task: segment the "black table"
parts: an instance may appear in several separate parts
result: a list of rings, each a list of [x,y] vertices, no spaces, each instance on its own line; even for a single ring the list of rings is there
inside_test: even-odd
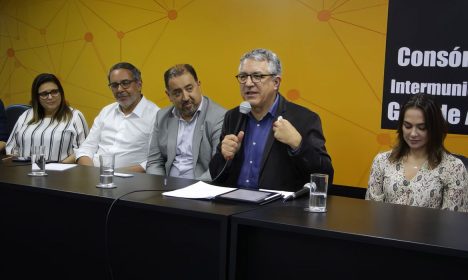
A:
[[[416,207],[396,205],[349,198],[328,196],[328,213],[310,213],[303,210],[308,202],[306,198],[286,205],[278,203],[247,212],[233,215],[231,219],[231,244],[230,279],[297,279],[304,277],[316,279],[350,279],[371,277],[407,279],[410,274],[417,279],[447,279],[455,275],[464,280],[468,274],[468,214]]]
[[[368,276],[408,278],[409,274],[417,278],[428,278],[460,276],[465,279],[468,265],[468,214],[397,205],[333,196],[328,197],[328,212],[324,214],[304,212],[307,198],[286,203],[276,202],[262,206],[172,198],[161,196],[162,191],[183,187],[195,181],[170,178],[166,187],[162,176],[138,174],[131,178],[114,178],[118,188],[106,190],[97,188],[99,169],[79,166],[63,172],[49,171],[48,177],[28,177],[29,167],[1,161],[0,166],[0,252],[2,259],[0,267],[0,279],[54,278],[59,279],[109,279],[109,263],[115,279],[225,279],[228,272],[231,279],[295,279],[305,277],[345,278],[350,279]],[[110,206],[118,198],[114,205],[106,224],[106,216]],[[149,191],[128,194],[140,190]]]
[[[48,171],[48,177],[31,177],[26,175],[31,167],[2,163],[0,167],[0,202],[1,228],[0,232],[2,263],[0,267],[0,278],[7,279],[7,275],[22,279],[31,275],[35,278],[80,279],[104,279],[109,278],[107,252],[111,263],[114,279],[225,279],[227,272],[229,217],[233,214],[254,209],[256,205],[234,204],[164,197],[160,194],[165,190],[174,189],[189,185],[196,181],[183,179],[169,178],[165,188],[161,176],[138,174],[131,178],[114,178],[117,189],[101,189],[94,187],[98,182],[99,168],[78,166],[65,171]],[[106,215],[110,205],[118,197],[135,190],[151,190],[147,192],[134,193],[123,197],[114,206],[108,221],[108,235],[106,236]]]

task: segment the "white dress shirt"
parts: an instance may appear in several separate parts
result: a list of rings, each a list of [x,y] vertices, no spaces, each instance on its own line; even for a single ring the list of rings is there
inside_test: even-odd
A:
[[[80,148],[76,150],[76,158],[86,156],[92,159],[95,166],[99,166],[99,154],[111,153],[115,154],[115,168],[140,165],[146,170],[146,163],[151,135],[154,124],[156,114],[159,109],[157,105],[142,96],[140,101],[131,114],[125,115],[121,110],[117,102],[111,104],[104,107],[95,119],[92,127],[88,136]]]

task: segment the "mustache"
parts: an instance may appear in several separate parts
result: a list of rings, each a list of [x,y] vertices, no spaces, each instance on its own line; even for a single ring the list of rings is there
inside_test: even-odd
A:
[[[189,101],[184,101],[182,102],[182,106],[193,104],[192,100],[187,100]]]
[[[115,97],[118,98],[123,97],[127,97],[130,95],[126,92],[120,92],[116,94]]]

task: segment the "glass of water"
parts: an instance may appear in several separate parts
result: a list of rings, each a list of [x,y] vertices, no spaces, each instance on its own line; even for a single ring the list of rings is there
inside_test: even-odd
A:
[[[101,154],[100,156],[99,154],[100,170],[100,179],[99,184],[96,185],[97,187],[102,188],[115,188],[116,186],[113,182],[114,171],[115,159],[115,155],[113,154]]]
[[[321,213],[327,211],[327,200],[328,178],[329,178],[328,174],[321,174],[315,173],[311,174],[310,183],[306,184],[310,187],[309,207],[304,210],[311,212],[317,212]]]
[[[45,157],[45,146],[34,146],[32,147],[31,158],[31,172],[27,175],[34,176],[47,176],[47,174],[45,171],[46,158]]]

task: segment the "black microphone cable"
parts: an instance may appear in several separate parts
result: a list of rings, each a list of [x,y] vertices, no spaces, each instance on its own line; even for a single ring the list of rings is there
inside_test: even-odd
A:
[[[106,261],[108,269],[110,280],[114,280],[112,266],[110,255],[109,240],[108,236],[109,232],[108,226],[109,228],[109,220],[111,212],[114,206],[119,200],[128,195],[133,193],[144,192],[156,191],[160,191],[161,190],[149,189],[144,189],[142,190],[137,190],[131,191],[120,196],[113,200],[113,201],[108,209],[105,220],[104,244],[105,245]]]
[[[109,236],[109,221],[111,212],[116,203],[124,197],[133,193],[144,192],[151,192],[170,191],[174,189],[143,189],[141,190],[137,190],[131,191],[120,196],[113,200],[107,212],[105,220],[104,244],[105,248],[105,254],[110,280],[114,280],[112,266],[110,255],[109,242],[108,234]],[[167,185],[167,177],[164,177],[164,187],[168,186]]]
[[[224,172],[230,161],[231,163],[231,160],[226,160],[226,161],[222,169],[221,170],[214,179],[211,180],[211,182],[215,183],[218,178],[219,180],[219,178]]]

